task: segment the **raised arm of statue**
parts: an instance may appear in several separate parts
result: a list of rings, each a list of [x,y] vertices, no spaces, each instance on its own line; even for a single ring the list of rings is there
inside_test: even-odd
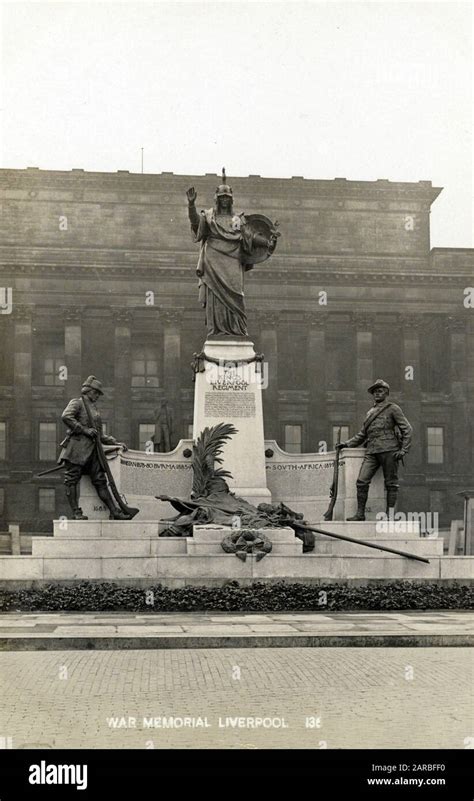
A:
[[[187,190],[186,194],[188,201],[188,214],[192,230],[195,236],[197,235],[200,221],[200,217],[197,211],[195,206],[195,202],[197,198],[197,194],[193,186]]]

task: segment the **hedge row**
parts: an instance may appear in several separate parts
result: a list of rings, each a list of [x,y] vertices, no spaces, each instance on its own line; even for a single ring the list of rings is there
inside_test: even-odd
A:
[[[152,612],[210,611],[261,612],[344,610],[391,610],[474,609],[474,587],[467,585],[420,584],[409,582],[396,582],[382,585],[350,586],[346,584],[312,585],[297,583],[256,583],[250,586],[239,586],[238,581],[230,581],[221,587],[189,586],[181,588],[168,588],[158,584],[146,589],[109,583],[96,583],[85,581],[75,585],[50,584],[38,589],[10,591],[0,590],[0,611],[81,611],[86,612],[109,611]]]

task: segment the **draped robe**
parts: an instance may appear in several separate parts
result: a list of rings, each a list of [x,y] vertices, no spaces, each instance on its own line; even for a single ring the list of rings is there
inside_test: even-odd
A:
[[[200,242],[201,246],[197,269],[199,280],[199,299],[206,311],[207,335],[230,335],[245,336],[247,332],[247,320],[244,302],[244,274],[247,270],[252,269],[253,265],[242,263],[242,253],[251,253],[254,235],[245,225],[244,215],[226,214],[216,214],[216,209],[212,208],[201,212],[198,224],[192,226],[196,242]]]

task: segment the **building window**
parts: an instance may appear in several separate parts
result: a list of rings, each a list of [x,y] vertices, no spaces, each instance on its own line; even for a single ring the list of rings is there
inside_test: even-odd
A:
[[[156,352],[155,348],[147,346],[139,346],[133,348],[132,357],[132,376],[131,381],[132,387],[159,387],[158,368],[158,362],[156,356]]]
[[[6,460],[6,422],[0,422],[0,460]]]
[[[55,488],[40,488],[38,495],[38,503],[39,511],[48,514],[55,514]]]
[[[43,383],[47,386],[64,386],[65,381],[65,377],[62,373],[65,366],[65,360],[63,347],[60,345],[49,345],[43,360]]]
[[[389,326],[383,325],[377,327],[373,341],[374,350],[373,367],[373,375],[376,377],[381,377],[388,382],[392,390],[399,390],[401,386],[402,367],[401,350],[401,338],[394,336],[394,325]]]
[[[442,490],[430,490],[430,511],[434,512],[438,512],[440,515],[446,511],[446,492]]]
[[[280,326],[278,333],[278,347],[279,357],[278,376],[281,389],[293,390],[306,389],[308,382],[307,353],[307,332],[304,330],[299,330],[293,326],[286,328]],[[312,365],[310,369],[315,369]]]
[[[450,382],[450,343],[444,325],[445,319],[443,315],[435,315],[427,318],[424,324],[424,334],[420,338],[421,389],[426,392],[449,392]]]
[[[339,428],[341,432],[340,437],[340,441],[343,442],[349,439],[349,425],[332,425],[332,446],[334,450],[336,444]]]
[[[284,432],[284,437],[285,445],[284,450],[289,453],[301,453],[302,447],[302,425],[285,425]]]
[[[444,461],[444,431],[442,427],[427,427],[427,460],[428,464],[442,464]]]
[[[153,444],[152,437],[154,437],[155,431],[155,425],[153,424],[144,423],[139,425],[139,450],[144,451],[153,452]]]
[[[39,427],[39,461],[54,461],[57,456],[57,430],[56,423],[40,422]]]
[[[5,490],[4,488],[0,488],[0,517],[4,516],[5,510]]]
[[[330,333],[326,335],[326,373],[327,389],[331,391],[342,391],[353,390],[355,379],[356,351],[355,346],[355,341],[349,330],[347,333],[332,334]]]

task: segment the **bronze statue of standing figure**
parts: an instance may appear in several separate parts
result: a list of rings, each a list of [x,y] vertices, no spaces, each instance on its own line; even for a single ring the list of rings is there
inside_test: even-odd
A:
[[[82,474],[89,475],[99,497],[109,510],[111,519],[124,520],[131,519],[116,504],[108,489],[106,475],[100,464],[95,442],[98,437],[103,444],[120,446],[126,450],[127,446],[109,435],[103,434],[101,417],[95,403],[103,393],[102,384],[95,376],[89,376],[84,382],[81,391],[81,397],[70,400],[62,415],[62,420],[69,430],[67,435],[61,444],[62,448],[58,461],[65,464],[64,482],[67,496],[74,520],[83,520],[87,519],[79,505],[79,485]],[[94,427],[89,424],[91,419]]]
[[[337,449],[356,447],[365,444],[366,450],[357,481],[357,500],[358,506],[356,514],[347,520],[354,521],[364,521],[366,504],[371,480],[381,465],[383,472],[386,491],[386,509],[387,515],[394,511],[399,487],[398,474],[399,463],[411,447],[412,427],[399,406],[388,400],[390,388],[388,383],[379,378],[367,390],[373,395],[374,403],[367,413],[361,430],[354,436],[345,442],[336,445]]]
[[[207,336],[246,337],[248,332],[244,300],[244,273],[271,256],[275,249],[280,234],[277,230],[278,223],[273,223],[262,214],[247,215],[233,213],[233,190],[227,183],[224,168],[222,174],[222,184],[217,187],[214,207],[198,213],[195,205],[197,194],[193,186],[187,192],[189,220],[194,238],[201,246],[197,269],[199,293],[199,301],[206,311]]]

